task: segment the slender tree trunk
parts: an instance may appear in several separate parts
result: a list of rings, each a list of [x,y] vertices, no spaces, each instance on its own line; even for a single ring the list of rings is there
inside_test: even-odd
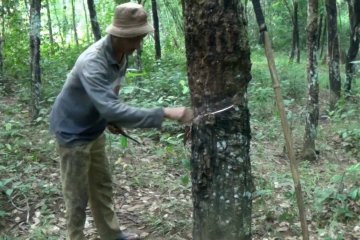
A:
[[[79,45],[79,41],[77,32],[75,12],[75,5],[74,0],[71,0],[72,14],[72,21],[74,36],[75,41],[77,48]]]
[[[298,0],[294,0],[293,4],[294,8],[293,6],[292,20],[293,25],[292,40],[292,47],[289,60],[292,61],[294,60],[295,54],[296,56],[296,60],[298,64],[300,61],[300,50],[299,43],[300,45],[299,39],[298,12]]]
[[[53,52],[53,47],[54,41],[52,28],[52,24],[51,13],[50,9],[49,0],[46,0],[46,6],[48,22],[47,21],[48,25],[49,36],[51,52]]]
[[[68,33],[69,26],[67,16],[67,9],[66,0],[63,0],[63,20],[62,27],[64,39],[64,43],[65,45]]]
[[[40,14],[41,4],[41,0],[31,0],[30,7],[30,39],[31,61],[31,107],[30,111],[32,120],[35,120],[38,116],[40,109],[40,88],[41,84],[40,61],[40,41],[41,19]]]
[[[296,47],[295,46],[296,58],[296,62],[299,63],[300,63],[300,38],[299,29],[298,12],[299,5],[298,0],[295,0],[294,3],[294,23],[295,21],[294,27]]]
[[[90,16],[92,29],[95,40],[95,41],[99,41],[97,40],[101,39],[101,32],[99,24],[97,18],[96,10],[95,5],[93,0],[87,0],[89,10],[89,14]]]
[[[142,43],[138,49],[137,48],[136,54],[137,52],[136,57],[136,66],[139,72],[140,71],[141,73],[142,69],[142,59],[141,59],[143,48]]]
[[[319,114],[319,88],[317,62],[318,31],[318,0],[308,0],[308,12],[307,33],[308,31],[307,40],[307,46],[308,64],[307,68],[308,90],[308,97],[306,118],[305,125],[304,145],[303,150],[303,155],[304,159],[312,161],[316,160],[315,140],[316,140],[318,122]]]
[[[327,18],[324,18],[324,26],[322,34],[321,48],[320,53],[320,58],[318,59],[322,59],[324,51],[325,46],[327,42]]]
[[[249,151],[251,134],[249,120],[250,116],[247,104],[246,92],[248,83],[251,78],[251,69],[250,54],[244,9],[240,1],[225,1],[209,0],[205,1],[185,0],[185,33],[189,86],[196,119],[192,127],[192,154],[191,158],[194,214],[193,240],[244,240],[251,239],[251,223],[252,193],[253,189]],[[225,110],[215,114],[210,114],[221,109]]]
[[[88,26],[88,20],[87,9],[86,5],[85,0],[82,1],[83,5],[83,8],[85,16],[86,31],[87,43],[91,42],[90,41],[90,36]]]
[[[56,21],[59,29],[61,29],[59,32],[59,34],[61,41],[62,46],[66,45],[65,44],[64,36],[63,35],[63,30],[62,32],[63,26],[58,15],[57,9],[55,3],[54,5],[53,12],[55,16]],[[51,1],[53,0],[49,0]]]
[[[161,57],[161,49],[160,38],[159,21],[157,8],[157,4],[156,0],[151,0],[152,6],[153,23],[154,27],[154,31],[155,47],[155,57],[158,61]]]
[[[140,46],[136,51],[136,56],[135,63],[136,61],[136,66],[139,72],[143,71],[142,70],[142,56],[143,46],[143,42],[141,42]],[[138,0],[138,4],[142,4],[143,1],[142,0]],[[141,83],[141,80],[140,77],[138,82]]]
[[[0,6],[1,22],[0,39],[0,84],[5,82],[4,81],[3,77],[4,75],[4,51],[5,33],[5,12],[4,8],[3,3],[2,1]]]
[[[4,57],[3,52],[4,46],[3,48],[4,42],[4,37],[2,34],[0,37],[0,86],[2,82],[3,83],[4,67]]]
[[[337,27],[337,15],[336,0],[326,0],[326,5],[328,24],[328,54],[329,60],[328,64],[329,68],[329,73],[330,95],[330,109],[333,110],[336,104],[340,97],[341,93],[341,84],[340,71],[339,62],[340,58],[339,43]]]
[[[321,12],[319,19],[319,24],[317,36],[317,50],[319,50],[321,45],[321,36],[323,24],[323,19],[324,17],[322,13]]]
[[[360,37],[360,0],[347,0],[348,4],[350,23],[350,43],[346,58],[346,71],[345,90],[348,96],[349,95],[350,95],[353,78],[355,71],[355,65],[356,64],[352,63],[355,59],[359,51]]]

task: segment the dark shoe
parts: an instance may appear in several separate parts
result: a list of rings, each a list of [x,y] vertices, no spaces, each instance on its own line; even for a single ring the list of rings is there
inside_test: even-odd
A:
[[[133,233],[121,233],[121,235],[115,240],[139,240],[140,238],[137,234]]]

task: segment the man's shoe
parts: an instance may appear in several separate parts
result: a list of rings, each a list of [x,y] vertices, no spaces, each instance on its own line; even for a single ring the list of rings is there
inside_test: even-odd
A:
[[[115,240],[138,240],[140,239],[138,235],[134,233],[121,233],[121,235]]]

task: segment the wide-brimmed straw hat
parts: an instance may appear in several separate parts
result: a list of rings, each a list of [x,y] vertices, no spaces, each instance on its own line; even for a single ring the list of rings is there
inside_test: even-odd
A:
[[[131,38],[147,34],[154,31],[153,27],[147,23],[147,14],[142,5],[134,3],[129,2],[117,6],[115,10],[115,14],[114,15],[112,24],[107,27],[106,32],[117,37],[127,38]]]

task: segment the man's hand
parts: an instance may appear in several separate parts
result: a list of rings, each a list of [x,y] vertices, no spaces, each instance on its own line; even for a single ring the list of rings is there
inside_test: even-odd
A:
[[[130,136],[120,127],[118,127],[110,123],[107,125],[107,129],[113,134],[120,135],[118,134],[122,135],[139,144],[141,144],[140,142]]]
[[[107,127],[108,130],[113,134],[123,134],[124,132],[124,130],[123,129],[116,126],[112,124],[108,124]]]
[[[189,108],[185,107],[177,107],[173,108],[164,108],[165,118],[176,120],[182,123],[190,123],[193,118],[193,110]]]

